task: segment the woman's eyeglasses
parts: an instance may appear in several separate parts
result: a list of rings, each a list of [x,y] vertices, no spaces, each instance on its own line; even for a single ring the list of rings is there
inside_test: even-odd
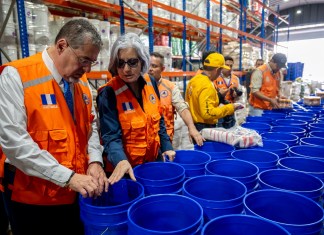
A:
[[[118,61],[118,65],[117,63],[118,68],[124,68],[126,64],[131,68],[136,68],[140,60],[137,58],[130,58],[132,59],[128,59],[127,61],[120,59]]]

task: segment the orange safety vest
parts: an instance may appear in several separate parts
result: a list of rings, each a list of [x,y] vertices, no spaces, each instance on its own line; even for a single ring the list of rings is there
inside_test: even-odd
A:
[[[214,79],[214,84],[216,88],[220,88],[225,89],[236,87],[237,89],[239,86],[239,79],[236,75],[232,74],[231,73],[231,77],[229,83],[227,84],[224,78],[220,76],[215,80]],[[230,91],[229,90],[226,94],[225,99],[226,100],[232,102],[230,103],[234,103],[234,98],[230,95]]]
[[[175,86],[175,84],[168,80],[161,78],[161,81],[158,87],[160,94],[160,99],[161,103],[162,111],[164,117],[166,129],[171,141],[171,143],[174,135],[174,123],[175,109],[172,105],[172,92]]]
[[[146,83],[142,91],[143,109],[138,102],[132,92],[121,78],[115,77],[99,88],[98,93],[105,87],[108,86],[112,87],[115,93],[117,102],[116,105],[118,112],[119,120],[122,131],[122,140],[125,153],[132,167],[147,162],[155,161],[157,158],[160,145],[160,138],[158,133],[160,129],[160,121],[161,117],[160,110],[160,102],[152,84],[150,78],[147,74],[143,77]],[[112,164],[107,161],[105,170],[108,172],[112,172],[113,168]]]
[[[267,64],[265,64],[257,68],[257,69],[262,71],[262,85],[260,91],[262,94],[270,98],[274,98],[278,96],[279,92],[280,73],[278,72],[274,75],[270,69],[269,69]],[[272,109],[270,102],[262,100],[258,98],[251,92],[249,101],[252,106],[259,109],[269,110]]]
[[[75,123],[74,121],[65,100],[63,93],[51,74],[43,62],[41,52],[33,56],[6,64],[16,68],[20,74],[24,90],[24,104],[26,108],[27,120],[27,130],[32,138],[42,150],[47,151],[62,165],[80,174],[85,174],[88,164],[88,157],[87,153],[88,145],[88,141],[91,131],[91,123],[93,119],[91,112],[92,105],[91,92],[85,75],[80,79],[79,83],[74,84],[74,109]],[[37,177],[29,176],[17,168],[15,172],[15,176],[13,185],[7,185],[12,191],[12,200],[23,203],[38,205],[55,205],[70,204],[74,202],[76,197],[76,193],[68,188],[61,187],[49,181]],[[3,163],[1,167],[3,170]]]

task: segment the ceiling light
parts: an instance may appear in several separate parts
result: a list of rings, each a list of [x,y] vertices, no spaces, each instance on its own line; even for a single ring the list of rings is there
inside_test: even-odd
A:
[[[296,14],[301,14],[302,12],[301,8],[300,10],[299,8],[296,12]]]
[[[290,0],[284,0],[284,2],[288,2]]]

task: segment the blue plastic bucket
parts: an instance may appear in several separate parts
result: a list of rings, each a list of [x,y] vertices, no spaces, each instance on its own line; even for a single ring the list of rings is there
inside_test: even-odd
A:
[[[309,128],[309,132],[316,131],[320,131],[324,132],[324,123],[322,122],[320,123],[310,123],[308,127]]]
[[[295,111],[297,112],[292,112],[291,111],[290,116],[306,116],[312,118],[316,118],[316,114],[312,112],[302,111]]]
[[[306,136],[307,132],[307,130],[299,127],[287,126],[273,126],[272,128],[272,132],[278,132],[292,134],[298,136],[298,138],[301,138]]]
[[[324,189],[324,185],[322,181],[318,178],[309,174],[301,172],[283,169],[270,169],[272,170],[267,170],[260,173],[258,177],[259,179],[259,187],[262,189],[276,189],[289,191],[301,194],[312,199],[317,202],[319,201]]]
[[[222,159],[218,160],[215,160],[210,162],[206,164],[206,175],[216,175],[228,177],[238,180],[246,186],[248,192],[249,192],[254,189],[257,185],[257,176],[259,172],[259,170],[257,166],[252,163],[245,161],[237,159]]]
[[[289,156],[293,157],[297,157],[314,158],[318,158],[322,160],[324,160],[324,149],[321,147],[306,145],[300,145],[296,146],[290,147],[288,152]]]
[[[282,113],[269,111],[264,110],[263,113],[262,117],[271,118],[273,120],[279,119],[283,119],[287,116],[286,113]]]
[[[268,123],[256,122],[247,122],[242,124],[242,127],[254,130],[258,132],[258,133],[262,133],[269,132],[271,129],[271,125],[267,124]]]
[[[263,139],[272,140],[274,140],[285,143],[286,144],[289,146],[293,146],[298,144],[298,140],[299,140],[298,136],[292,134],[279,132],[270,132],[268,133],[264,133],[261,135]]]
[[[313,158],[293,157],[288,157],[286,158],[280,159],[278,162],[278,167],[284,169],[292,170],[302,172],[309,174],[310,174],[319,178],[324,182],[324,162],[319,159]]]
[[[260,190],[249,193],[244,199],[244,205],[246,213],[250,215],[258,216],[276,223],[283,227],[293,234],[306,234],[311,235],[319,234],[323,226],[324,212],[320,205],[305,196],[299,194],[281,190],[272,190]]]
[[[143,198],[134,203],[128,210],[128,234],[133,235],[156,235],[160,234],[185,235],[194,234],[200,230],[203,223],[203,209],[198,203],[190,198],[184,196],[173,194],[165,194],[161,195],[154,195]]]
[[[205,173],[205,165],[210,161],[211,157],[210,155],[205,152],[200,151],[196,150],[176,150],[176,158],[174,159],[174,163],[177,163],[184,167],[185,171],[185,174],[187,178],[202,175],[206,174]]]
[[[231,152],[235,150],[235,147],[232,146],[224,143],[216,142],[205,142],[203,146],[201,146],[195,145],[194,148],[196,150],[202,151],[207,153],[211,156],[211,160],[223,159],[230,158],[231,156]]]
[[[127,233],[127,211],[130,206],[136,201],[144,197],[144,188],[140,183],[129,180],[123,179],[118,182],[110,186],[108,192],[105,192],[100,196],[96,198],[84,198],[80,195],[79,199],[80,211],[80,217],[84,224],[85,230],[85,235],[101,234],[106,231],[110,231],[106,234],[118,235]]]
[[[176,163],[168,162],[150,162],[143,164],[139,165],[134,168],[134,174],[138,182],[140,182],[144,187],[145,195],[159,194],[163,194],[163,193],[167,194],[172,193],[179,191],[182,187],[183,183],[185,179],[185,171],[184,167]]]
[[[316,137],[305,137],[300,139],[300,144],[303,145],[307,145],[320,147],[324,147],[324,138]]]
[[[308,116],[304,116],[292,115],[294,116],[289,116],[285,118],[288,120],[297,120],[307,122],[308,124],[311,123],[315,122],[315,118],[313,118]]]
[[[288,231],[281,226],[275,223],[268,220],[263,219],[259,217],[248,215],[225,215],[214,219],[208,222],[204,227],[202,231],[202,235],[291,235]]]
[[[198,202],[203,208],[205,221],[207,221],[219,216],[229,214],[237,214],[242,213],[243,209],[242,201],[247,191],[246,187],[242,183],[237,180],[227,177],[212,175],[206,175],[204,176],[199,176],[189,179],[184,183],[183,188],[183,195],[187,196]]]
[[[260,172],[261,172],[268,169],[275,169],[279,158],[278,155],[268,151],[253,149],[241,149],[232,152],[232,156],[233,158],[242,160],[250,162],[254,164],[258,167]]]
[[[294,126],[306,129],[308,124],[306,121],[297,120],[293,119],[276,119],[278,120],[274,120],[272,123],[273,126]]]
[[[289,147],[287,144],[277,141],[273,140],[269,140],[265,139],[267,140],[263,140],[263,145],[262,147],[258,146],[259,147],[253,147],[253,149],[265,150],[273,153],[277,154],[279,158],[286,157],[288,152]]]
[[[262,116],[247,116],[246,118],[246,122],[259,122],[264,123],[271,124],[273,119],[271,118],[266,117]]]
[[[324,131],[313,131],[309,132],[309,137],[315,137],[324,138]]]

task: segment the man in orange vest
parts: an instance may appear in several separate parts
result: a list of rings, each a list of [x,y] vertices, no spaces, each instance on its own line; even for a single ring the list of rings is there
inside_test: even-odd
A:
[[[232,73],[232,69],[234,62],[233,58],[229,56],[224,56],[225,61],[225,65],[229,67],[227,68],[223,68],[221,73],[219,77],[214,81],[215,86],[219,91],[224,98],[226,100],[230,102],[230,103],[234,103],[236,98],[242,95],[242,92],[240,92],[240,81],[238,77],[234,74]]]
[[[80,19],[74,19],[66,23],[59,32],[53,45],[47,48],[42,52],[24,59],[12,62],[0,67],[0,114],[1,118],[0,127],[0,157],[1,161],[0,168],[1,177],[4,188],[5,202],[8,210],[11,227],[15,235],[31,234],[35,235],[48,234],[84,234],[78,206],[78,195],[85,197],[95,197],[108,190],[108,180],[102,167],[102,147],[99,142],[97,118],[92,99],[91,91],[85,73],[90,71],[92,66],[97,63],[97,58],[102,45],[100,35],[92,24],[88,20]]]
[[[246,87],[247,100],[249,100],[250,90],[251,77],[252,73],[256,70],[255,69],[264,64],[264,60],[262,59],[257,59],[255,63],[254,68],[248,71],[245,76],[244,86]]]
[[[262,116],[264,110],[268,110],[275,109],[279,108],[278,102],[280,87],[280,69],[285,68],[286,66],[287,58],[284,54],[280,53],[274,54],[269,63],[263,65],[258,67],[253,73],[251,77],[251,91],[249,100],[250,104],[249,109],[249,116]]]
[[[162,111],[165,121],[167,132],[170,137],[171,143],[173,138],[174,132],[174,126],[175,110],[179,113],[181,117],[187,126],[191,137],[199,146],[202,146],[204,140],[200,133],[197,130],[194,124],[189,110],[188,105],[184,100],[181,94],[179,88],[175,84],[170,81],[166,79],[162,78],[161,73],[165,70],[164,61],[164,56],[156,51],[151,54],[150,61],[149,74],[154,77],[158,85],[160,96]]]

